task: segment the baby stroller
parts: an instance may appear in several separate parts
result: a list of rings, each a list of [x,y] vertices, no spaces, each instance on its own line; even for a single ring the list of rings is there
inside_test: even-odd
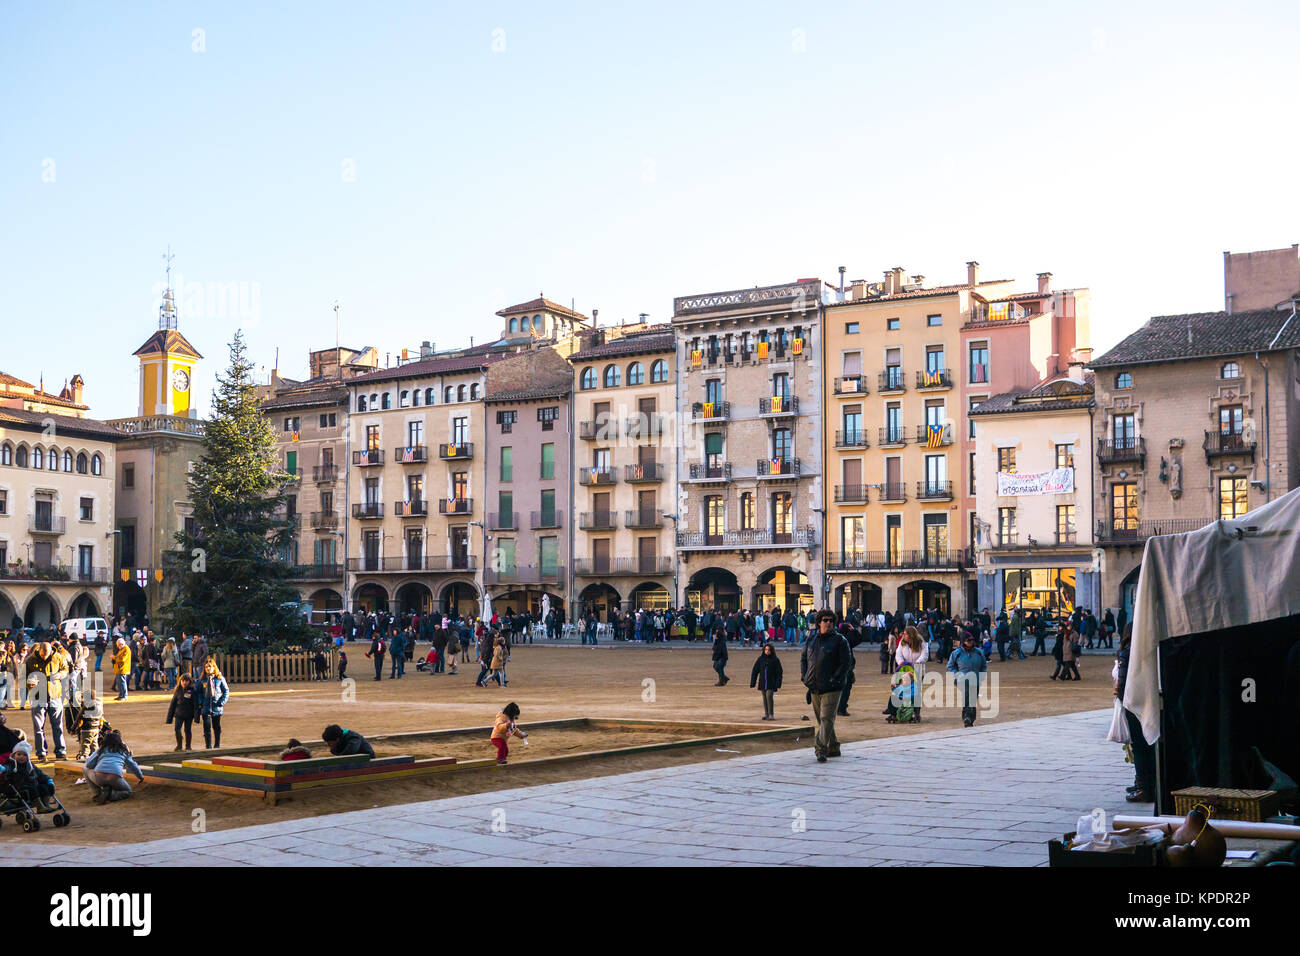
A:
[[[70,816],[55,794],[51,793],[46,799],[46,807],[38,801],[35,806],[28,802],[20,790],[9,782],[7,778],[0,777],[0,816],[13,816],[15,822],[21,825],[25,833],[37,832],[40,828],[39,814],[53,814],[52,821],[56,828],[65,827],[70,821]]]
[[[920,716],[916,707],[917,685],[915,671],[911,664],[902,666],[894,676],[891,688],[891,705],[893,712],[886,717],[888,723],[907,723],[920,721]]]

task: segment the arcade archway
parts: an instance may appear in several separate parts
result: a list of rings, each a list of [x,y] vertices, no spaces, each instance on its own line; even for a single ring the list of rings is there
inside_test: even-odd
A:
[[[900,611],[922,612],[933,608],[945,615],[951,614],[951,590],[949,586],[933,581],[919,580],[905,583],[898,588],[898,607]]]
[[[464,615],[477,618],[480,610],[478,593],[474,586],[464,582],[454,582],[445,586],[442,590],[439,597],[439,609],[453,617]]]
[[[397,613],[407,613],[416,612],[422,614],[430,612],[433,607],[433,594],[429,587],[420,582],[407,582],[398,588],[395,596]]]
[[[765,611],[780,608],[782,612],[792,609],[808,612],[814,609],[814,591],[806,575],[789,567],[776,567],[764,571],[759,577],[754,590],[755,606]]]
[[[611,585],[601,582],[588,585],[579,595],[580,613],[584,614],[589,610],[594,611],[599,622],[605,622],[609,620],[610,612],[618,609],[621,605],[621,596]]]
[[[698,612],[711,609],[726,614],[741,608],[741,591],[736,576],[732,572],[719,568],[705,568],[693,574],[688,582],[686,594],[687,602]]]
[[[881,588],[873,583],[862,581],[850,581],[836,587],[833,593],[835,610],[842,615],[846,615],[851,608],[856,608],[863,613],[880,613],[883,609],[883,593]]]
[[[94,596],[88,592],[82,592],[75,597],[70,604],[65,617],[70,618],[76,618],[97,617],[101,616],[98,603]]]
[[[389,597],[387,590],[383,586],[373,583],[367,583],[357,586],[353,596],[353,606],[355,610],[367,613],[373,613],[388,609]]]
[[[24,623],[26,627],[35,627],[42,626],[46,628],[56,627],[59,622],[59,613],[58,605],[52,595],[43,590],[35,593],[28,600],[24,613]]]
[[[647,582],[639,585],[632,591],[629,600],[629,607],[633,609],[666,610],[670,603],[670,595],[667,589],[660,584],[653,582]]]

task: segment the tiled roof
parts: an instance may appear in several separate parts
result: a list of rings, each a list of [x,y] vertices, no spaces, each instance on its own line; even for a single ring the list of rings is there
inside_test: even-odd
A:
[[[119,441],[127,439],[128,435],[118,429],[97,420],[17,409],[0,407],[0,426],[11,425],[27,430],[43,431],[52,424],[54,436],[69,435],[112,441]]]
[[[590,322],[590,318],[582,314],[543,297],[539,297],[535,299],[499,310],[496,314],[503,317],[526,312],[548,311],[557,314],[573,317],[585,322]]]
[[[977,287],[973,290],[971,286],[964,284],[937,286],[910,291],[905,291],[889,294],[871,295],[861,298],[837,302],[828,303],[826,307],[839,307],[843,306],[868,304],[876,302],[890,302],[909,299],[946,296],[967,290],[975,291],[980,286],[1001,284],[1012,280],[1001,279],[995,280],[981,281]]]
[[[1092,374],[1085,372],[1083,384],[1059,376],[1031,388],[1015,389],[989,398],[967,413],[972,416],[1012,413],[1023,413],[1085,409],[1095,405],[1094,392],[1094,380]]]
[[[675,338],[672,330],[656,330],[631,334],[579,351],[568,358],[572,362],[579,362],[602,358],[650,353],[671,352],[675,351]]]
[[[287,392],[262,402],[262,409],[275,409],[342,404],[347,401],[348,394],[345,388],[336,388],[332,389],[313,389]]]
[[[203,358],[181,333],[173,329],[160,329],[148,338],[144,344],[132,354],[137,355],[152,354],[165,352],[186,354],[197,359]]]
[[[1300,347],[1300,317],[1292,319],[1293,311],[1289,310],[1261,310],[1230,313],[1221,311],[1151,317],[1149,321],[1091,364],[1095,368],[1136,365]]]
[[[1003,302],[1047,298],[1054,294],[1053,292],[1036,292],[1031,292],[1005,295],[994,298],[986,298],[985,301],[990,302]]]
[[[448,374],[475,370],[483,368],[505,357],[497,355],[476,355],[440,359],[436,358],[420,360],[396,367],[362,375],[347,380],[348,385],[364,385],[441,374]]]
[[[486,397],[486,404],[524,401],[541,400],[566,397],[572,392],[571,383],[559,383],[558,384],[540,385],[495,393]]]

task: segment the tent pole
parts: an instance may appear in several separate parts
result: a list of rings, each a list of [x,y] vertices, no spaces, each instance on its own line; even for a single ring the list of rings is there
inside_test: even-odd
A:
[[[1155,765],[1155,782],[1154,807],[1155,815],[1162,815],[1173,810],[1166,806],[1164,800],[1164,757],[1166,737],[1165,733],[1161,659],[1161,646],[1157,643],[1156,650],[1157,692],[1159,723],[1159,736],[1153,747],[1153,757]]]

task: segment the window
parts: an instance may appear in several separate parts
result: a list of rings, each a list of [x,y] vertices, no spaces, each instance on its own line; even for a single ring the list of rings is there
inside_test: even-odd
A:
[[[705,533],[707,538],[720,538],[724,531],[725,526],[723,502],[722,496],[712,495],[704,498],[705,513]]]
[[[457,417],[452,420],[452,442],[457,445],[462,445],[468,443],[469,438],[468,429],[468,417]]]
[[[989,379],[989,350],[987,344],[973,344],[970,349],[969,383],[987,383]]]
[[[886,433],[885,444],[896,444],[903,441],[903,430],[901,405],[897,403],[889,403],[886,408],[886,424],[885,429]]]
[[[969,489],[968,493],[970,497],[976,497],[976,454],[972,452],[969,456]]]
[[[1056,468],[1061,469],[1074,467],[1074,443],[1068,443],[1055,445],[1056,453]]]
[[[43,449],[39,446],[35,446],[32,451],[32,468],[39,470],[44,468],[44,454]]]
[[[425,393],[424,404],[429,405],[435,404],[436,392],[434,388],[430,387],[425,389]]]
[[[942,315],[927,315],[927,326],[934,327],[942,325]]]
[[[357,399],[357,412],[363,412],[367,410],[366,397],[358,394]]]
[[[888,349],[886,355],[885,382],[883,387],[887,389],[898,389],[903,387],[903,380],[901,364],[901,349]]]
[[[8,514],[7,501],[7,496],[8,492],[4,490],[0,490],[0,515]],[[0,567],[5,566],[1,562]]]
[[[125,464],[123,467],[123,488],[135,488],[135,473],[134,464]]]
[[[543,479],[553,479],[555,476],[555,443],[544,443],[541,447],[541,458],[540,477]]]
[[[509,322],[508,331],[512,333],[515,333],[519,331],[519,320],[516,318],[511,318]]]
[[[998,471],[1012,474],[1016,474],[1016,452],[1014,447],[1003,447],[998,449]]]
[[[479,397],[479,383],[472,383],[470,386],[470,401],[476,401]]]
[[[596,382],[594,368],[587,367],[582,370],[580,378],[580,388],[583,390],[589,390],[596,387]]]
[[[328,413],[319,415],[319,428],[329,428],[336,427],[336,413]]]
[[[603,384],[605,388],[617,387],[620,383],[621,374],[619,368],[615,365],[610,365],[605,368],[603,375]]]
[[[939,493],[946,493],[947,489],[946,466],[946,455],[926,455],[924,459],[925,477],[925,487],[930,494]]]
[[[968,416],[968,438],[974,440],[976,436],[976,418]],[[969,398],[968,412],[978,408],[981,403],[987,399],[987,396]]]
[[[382,396],[382,401],[381,405],[382,409],[386,410],[391,408],[391,393],[385,392]]]
[[[456,395],[456,402],[464,402],[466,399],[466,387],[464,384],[457,386]]]
[[[1219,426],[1220,435],[1240,436],[1243,431],[1243,406],[1238,405],[1234,406],[1224,406],[1219,409]]]
[[[541,492],[540,499],[540,508],[542,519],[542,524],[548,526],[556,525],[555,491],[552,488]]]
[[[559,539],[553,536],[538,538],[538,557],[541,573],[546,576],[553,576],[558,572]]]
[[[1131,413],[1112,415],[1113,441],[1113,447],[1117,450],[1131,450],[1136,448],[1136,438],[1135,415]]]
[[[900,318],[889,318],[887,321],[887,330],[891,331],[900,330]]]
[[[945,352],[943,346],[929,346],[926,350],[926,371],[932,374],[942,372],[945,368]]]
[[[859,334],[860,330],[860,324],[857,322],[847,322],[845,325],[845,334]]]
[[[416,407],[420,406],[420,390],[417,388],[412,391],[411,395],[412,401],[412,405]]]
[[[1219,481],[1219,519],[1224,520],[1231,520],[1243,516],[1247,510],[1248,482],[1246,477],[1221,477]]]
[[[705,402],[717,405],[721,400],[721,380],[717,379],[711,379],[706,382]]]
[[[1056,510],[1056,531],[1058,544],[1076,544],[1075,505],[1068,505],[1057,505]]]
[[[73,462],[73,456],[71,450],[65,450],[63,453],[63,471],[66,473],[71,473],[74,467]]]
[[[558,418],[559,409],[557,405],[538,409],[538,420],[541,424],[541,430],[553,430],[555,422]]]
[[[500,481],[504,482],[508,482],[512,481],[513,467],[513,450],[511,446],[507,446],[500,449]]]
[[[772,378],[772,394],[774,398],[780,398],[783,408],[788,399],[790,394],[789,377],[788,373],[775,373]]]
[[[865,437],[862,429],[862,411],[860,405],[845,407],[843,414],[843,440],[845,445],[849,446],[861,444]]]
[[[841,536],[843,559],[846,564],[851,564],[861,560],[865,555],[865,520],[862,516],[841,517]]]
[[[923,519],[925,554],[927,561],[938,564],[947,560],[949,544],[947,514],[924,514]]]
[[[513,410],[507,411],[498,411],[496,415],[496,420],[503,434],[512,433],[513,425],[517,420],[517,411]]]
[[[788,492],[772,493],[771,500],[771,529],[773,536],[773,543],[783,544],[791,542],[793,527],[793,495]]]
[[[532,329],[539,331],[542,329],[543,320],[541,315],[534,315],[532,319]]]
[[[513,492],[504,490],[498,492],[498,526],[503,527],[513,527]]]
[[[710,470],[722,468],[723,444],[723,434],[715,432],[706,434],[705,439],[705,467]]]
[[[17,450],[15,462],[16,466],[20,468],[24,468],[28,467],[28,450],[26,446],[20,445]]]
[[[639,362],[634,362],[628,367],[627,380],[628,385],[642,385],[644,382],[644,366]]]
[[[407,390],[402,390],[399,394],[399,408],[405,408],[410,406],[410,392]]]
[[[423,421],[409,421],[408,426],[407,446],[411,448],[417,448],[423,445]]]
[[[772,446],[773,452],[771,457],[775,460],[789,461],[792,456],[792,438],[790,429],[781,428],[774,430]]]
[[[1016,518],[1016,507],[1003,507],[998,509],[999,519],[998,529],[999,533],[998,543],[1004,545],[1015,544],[1017,535]]]
[[[86,474],[88,470],[88,458],[84,452],[77,454],[76,461],[76,472],[79,474]]]
[[[1133,384],[1131,372],[1121,372],[1116,374],[1115,383],[1115,388],[1131,388]]]
[[[380,430],[378,425],[367,425],[365,433],[365,449],[368,451],[377,451],[380,447]]]
[[[650,377],[651,383],[663,383],[668,381],[668,370],[666,361],[661,359],[653,362],[651,366]]]
[[[446,386],[444,389],[444,403],[449,403],[453,402],[454,391],[452,386]]]
[[[751,492],[745,492],[741,494],[740,505],[740,530],[754,530],[755,526],[755,495]]]
[[[1138,525],[1137,482],[1126,482],[1112,484],[1111,517],[1112,529],[1116,531],[1137,531]]]
[[[1240,378],[1240,367],[1238,362],[1232,361],[1224,363],[1221,369],[1221,378],[1225,379],[1236,378]]]
[[[132,524],[121,528],[120,541],[120,565],[129,569],[136,564],[136,545],[135,528]]]
[[[300,419],[297,417],[286,417],[284,421],[284,431],[289,432],[295,432],[300,430]]]
[[[9,466],[13,464],[13,447],[7,443],[0,447],[0,465]]]

